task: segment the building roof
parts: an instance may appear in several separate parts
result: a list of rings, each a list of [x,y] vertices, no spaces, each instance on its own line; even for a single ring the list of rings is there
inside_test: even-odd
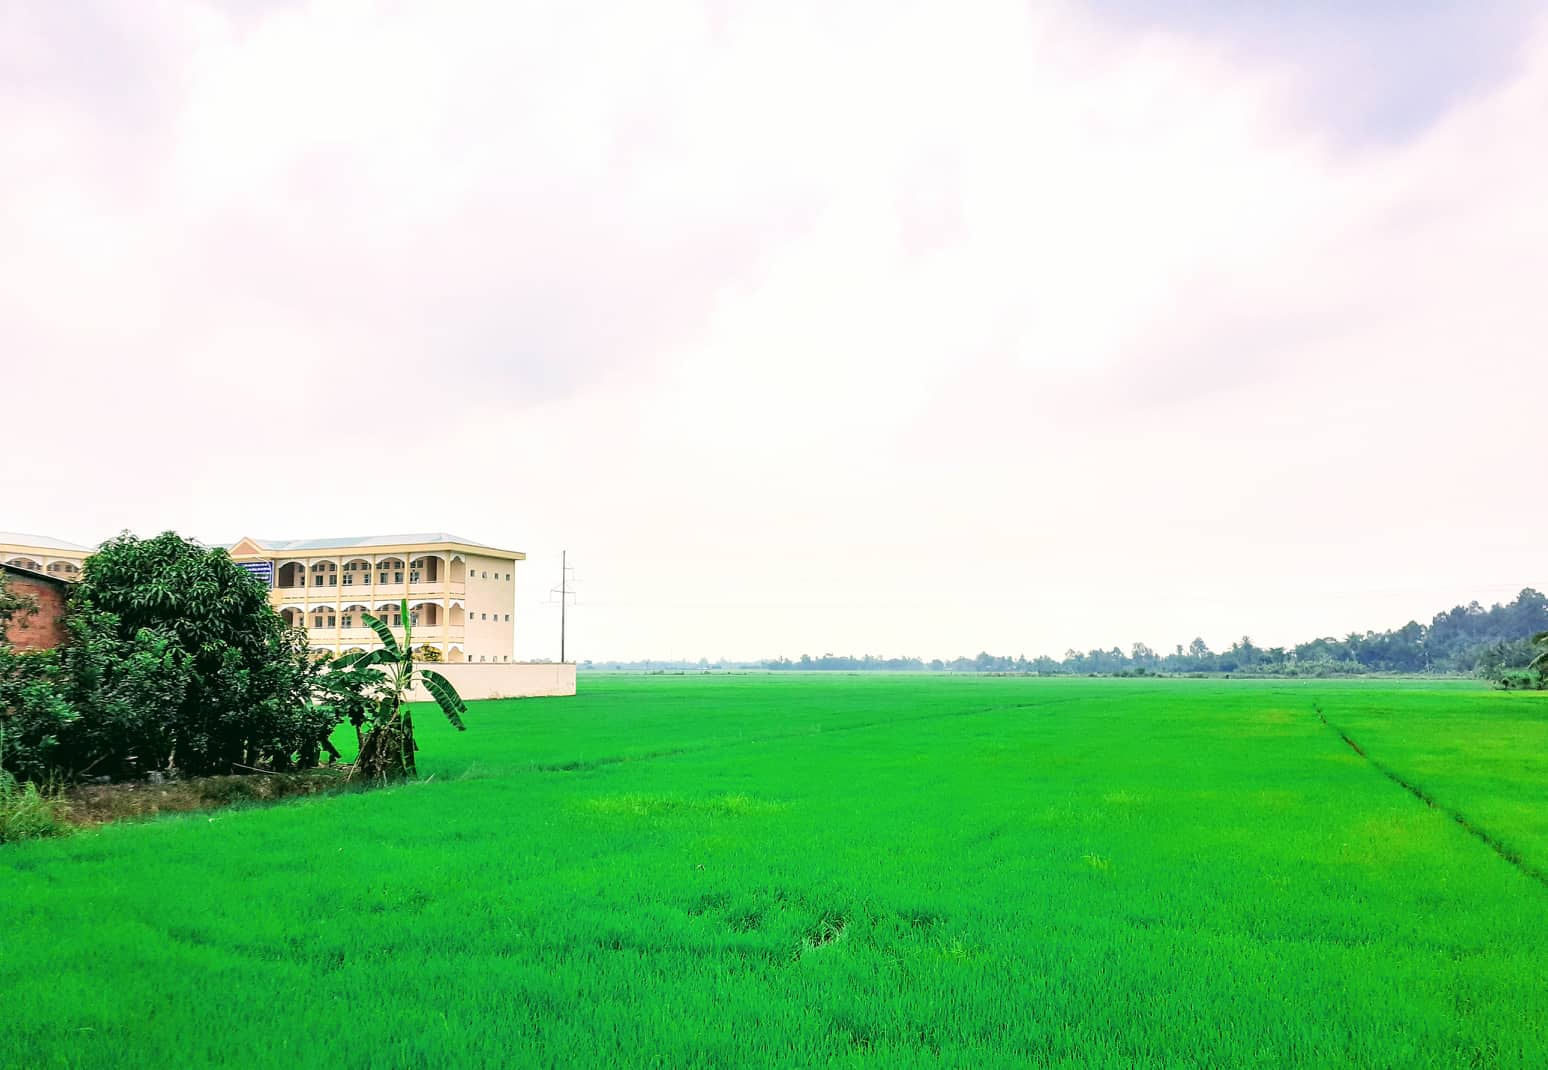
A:
[[[432,544],[447,544],[488,550],[499,555],[508,555],[521,560],[525,555],[518,552],[505,550],[446,532],[421,533],[285,540],[250,537],[246,540],[272,552],[291,552],[352,549],[368,547],[399,547]],[[240,544],[240,539],[238,543],[224,544],[226,550]]]
[[[13,532],[0,531],[0,545],[17,545],[31,548],[55,550],[89,554],[95,552],[96,547],[82,545],[52,537]]]
[[[39,571],[5,563],[0,563],[0,571],[34,580],[39,580],[62,587],[70,587],[72,582],[62,577]]]

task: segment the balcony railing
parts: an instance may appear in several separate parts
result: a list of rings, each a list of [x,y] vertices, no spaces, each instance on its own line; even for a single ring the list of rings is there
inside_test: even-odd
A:
[[[379,641],[374,631],[366,627],[330,628],[326,626],[322,628],[308,628],[309,635],[314,641],[331,643],[335,641],[345,646],[357,645],[365,649],[378,645]],[[412,627],[412,640],[416,647],[423,643],[465,642],[465,626],[461,624],[451,625],[433,625],[420,623]],[[401,628],[395,628],[393,632],[401,638]]]
[[[400,597],[405,593],[411,596],[431,596],[464,597],[466,593],[466,581],[435,580],[412,583],[313,585],[302,587],[275,586],[272,590],[279,593],[286,602],[318,601],[326,597],[344,597],[351,594],[366,597]]]

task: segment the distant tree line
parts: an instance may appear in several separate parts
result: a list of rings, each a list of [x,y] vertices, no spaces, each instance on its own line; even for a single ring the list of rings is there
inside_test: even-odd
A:
[[[1213,651],[1201,637],[1164,654],[1139,641],[1124,649],[1067,650],[1062,658],[993,655],[987,652],[951,660],[826,654],[757,661],[662,660],[583,662],[581,668],[638,671],[672,671],[750,669],[784,671],[1037,673],[1044,675],[1252,674],[1256,675],[1327,676],[1372,674],[1477,674],[1521,687],[1528,667],[1542,648],[1533,645],[1533,637],[1548,630],[1548,596],[1528,587],[1508,603],[1484,607],[1476,601],[1437,613],[1427,626],[1414,620],[1396,629],[1317,638],[1292,646],[1261,647],[1245,636],[1222,651]]]

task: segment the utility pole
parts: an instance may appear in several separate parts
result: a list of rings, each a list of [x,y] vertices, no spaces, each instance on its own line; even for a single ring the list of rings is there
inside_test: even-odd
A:
[[[569,570],[567,564],[567,551],[562,551],[561,558],[561,584],[557,587],[550,589],[550,595],[558,594],[561,608],[560,663],[564,664],[566,660],[566,610],[572,593],[569,589]]]

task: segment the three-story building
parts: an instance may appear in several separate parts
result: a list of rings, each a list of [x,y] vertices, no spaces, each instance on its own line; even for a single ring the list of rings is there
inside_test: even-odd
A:
[[[313,648],[339,653],[373,648],[378,640],[362,617],[369,612],[396,628],[402,626],[402,603],[407,599],[414,647],[434,647],[446,662],[505,663],[513,660],[514,640],[515,564],[526,559],[523,553],[491,547],[446,533],[289,540],[244,538],[228,548],[232,558],[270,586],[271,603],[288,623],[305,627]]]

